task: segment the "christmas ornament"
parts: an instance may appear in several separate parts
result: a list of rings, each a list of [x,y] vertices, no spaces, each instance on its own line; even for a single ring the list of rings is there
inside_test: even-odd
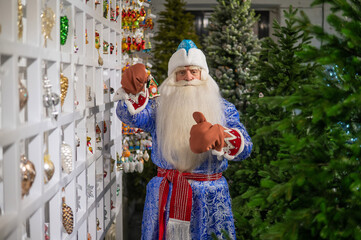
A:
[[[91,146],[91,138],[89,137],[87,137],[87,143],[88,149],[93,155],[93,150]]]
[[[115,159],[111,158],[110,161],[111,159],[111,171],[115,170],[114,169],[115,163]]]
[[[125,161],[122,161],[123,157],[122,156],[122,160],[120,157],[118,152],[116,153],[117,163],[117,171],[122,170],[123,170],[123,162]]]
[[[146,161],[150,160],[149,159],[149,155],[147,151],[145,150],[143,155],[143,159]]]
[[[149,97],[150,99],[153,98],[160,96],[158,89],[158,84],[154,78],[150,73],[149,75],[147,85],[147,86],[149,93]]]
[[[46,240],[50,240],[49,231],[49,223],[44,223],[44,239]]]
[[[106,133],[107,131],[107,126],[105,121],[103,121],[103,133]]]
[[[45,184],[49,182],[53,176],[55,171],[55,168],[53,163],[50,159],[50,155],[48,154],[44,154],[44,182]]]
[[[73,231],[73,227],[74,223],[73,218],[73,212],[71,208],[65,202],[65,196],[63,196],[62,199],[62,223],[65,230],[68,234],[71,234]],[[65,191],[63,187],[63,195]]]
[[[66,78],[62,72],[60,75],[60,82],[61,92],[60,96],[61,100],[61,106],[63,106],[65,100],[66,94],[67,96],[68,84],[69,86],[68,81],[69,83],[67,76]]]
[[[100,227],[100,222],[98,218],[97,219],[97,231],[99,231],[103,228]]]
[[[94,186],[92,186],[89,184],[88,183],[86,193],[88,198],[94,198],[94,196],[93,192]]]
[[[101,58],[99,50],[100,46],[100,36],[98,32],[96,30],[95,32],[95,48],[97,49],[98,55],[98,63],[101,67],[103,64],[103,59]]]
[[[72,151],[71,146],[63,142],[61,145],[61,158],[63,171],[68,174],[69,174],[73,171],[72,158]]]
[[[87,233],[87,240],[92,240],[91,234],[89,233]]]
[[[59,102],[60,98],[59,97],[56,93],[52,92],[51,89],[52,85],[51,85],[49,80],[46,75],[45,75],[43,79],[43,86],[44,90],[43,101],[44,106],[46,109],[46,115],[48,116],[51,110],[52,118],[53,116],[56,120],[57,119],[58,113],[55,107]]]
[[[88,39],[87,28],[85,31],[85,39],[87,45],[89,43]]]
[[[75,139],[76,147],[80,147],[80,139],[76,133],[75,135]]]
[[[22,83],[20,79],[19,80],[19,106],[21,111],[25,106],[27,102],[28,98],[28,94],[27,89]]]
[[[87,98],[86,98],[88,102],[92,101],[91,88],[92,87],[87,85],[86,88],[86,94]]]
[[[108,13],[109,5],[107,0],[103,0],[103,17],[106,18],[107,18]]]
[[[60,19],[60,43],[61,45],[65,45],[68,35],[69,24],[69,20],[67,16],[61,16]]]
[[[143,161],[138,161],[137,159],[136,166],[135,168],[138,173],[142,173],[144,169]]]
[[[54,28],[55,22],[55,15],[54,11],[50,8],[48,8],[48,7],[44,9],[41,15],[42,27],[42,33],[44,37],[44,47],[46,47],[47,43],[47,39],[51,39],[52,41],[51,34],[50,36],[53,26]]]
[[[28,194],[33,183],[35,179],[36,173],[35,167],[33,163],[24,156],[26,155],[21,155],[20,164],[21,177],[22,185],[21,184],[22,190],[22,197],[23,197]]]
[[[103,54],[108,54],[109,43],[107,41],[103,40]]]
[[[111,42],[110,45],[110,54],[113,54],[114,46]]]
[[[18,40],[22,39],[23,33],[23,6],[21,0],[18,0],[18,17],[17,21],[18,29]]]
[[[77,93],[76,95],[77,91],[77,86],[78,78],[75,72],[74,74],[74,92],[73,90],[74,94],[74,101],[75,109],[79,104],[79,102],[77,98]]]

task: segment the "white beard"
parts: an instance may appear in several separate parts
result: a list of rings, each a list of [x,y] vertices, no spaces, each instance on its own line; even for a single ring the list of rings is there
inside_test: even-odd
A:
[[[160,95],[158,99],[159,104],[156,119],[158,146],[162,153],[165,160],[180,171],[185,171],[189,172],[199,166],[205,159],[209,153],[196,154],[191,151],[189,146],[190,130],[196,123],[192,115],[196,110],[203,113],[208,122],[215,124],[217,123],[223,125],[225,118],[221,95],[217,84],[203,69],[201,75],[202,80],[193,80],[189,82],[183,81],[176,82],[174,73],[163,82],[159,89]]]

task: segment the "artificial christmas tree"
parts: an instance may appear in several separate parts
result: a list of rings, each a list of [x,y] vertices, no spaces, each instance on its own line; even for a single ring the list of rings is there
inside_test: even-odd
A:
[[[168,65],[169,59],[177,48],[180,42],[184,39],[190,39],[194,41],[197,46],[200,46],[199,42],[198,37],[195,32],[194,23],[194,18],[192,14],[185,12],[185,2],[182,0],[166,0],[164,6],[165,4],[165,10],[159,13],[160,18],[157,22],[158,28],[158,32],[154,38],[155,42],[154,47],[151,51],[154,53],[153,64],[154,64],[153,69],[155,76],[155,78],[159,84],[163,82],[167,77]]]
[[[244,116],[254,144],[251,160],[244,161],[239,167],[231,166],[228,173],[234,183],[231,188],[231,192],[234,197],[233,204],[233,211],[237,220],[236,224],[240,239],[251,239],[253,234],[256,239],[259,229],[268,228],[268,222],[262,222],[265,218],[264,214],[269,215],[267,208],[258,208],[259,204],[266,205],[266,195],[258,192],[258,189],[268,182],[261,180],[264,172],[271,173],[278,175],[269,164],[272,160],[277,160],[278,154],[280,150],[278,139],[281,133],[269,126],[276,122],[288,118],[294,114],[293,109],[286,109],[281,106],[274,106],[271,110],[266,103],[259,101],[264,97],[279,97],[291,95],[301,86],[308,83],[314,74],[317,65],[313,64],[306,64],[301,58],[296,56],[295,53],[302,50],[302,47],[311,42],[310,38],[296,26],[295,16],[298,12],[291,7],[288,11],[284,11],[286,25],[281,27],[277,20],[272,24],[275,30],[276,42],[270,38],[267,38],[262,41],[262,48],[259,60],[256,65],[255,71],[260,77],[250,82],[251,91],[249,95],[250,104],[247,108]],[[254,210],[253,206],[258,206]]]
[[[233,102],[241,115],[243,113],[247,104],[244,95],[248,90],[247,83],[256,77],[250,75],[251,70],[255,67],[255,63],[258,58],[259,42],[253,31],[253,26],[257,21],[254,11],[250,9],[251,0],[217,0],[218,4],[215,9],[211,17],[208,29],[209,35],[205,41],[207,59],[211,70],[211,74],[219,85],[222,94],[228,101]]]
[[[334,0],[314,1],[314,4],[330,3],[332,13],[326,18],[337,34],[327,34],[321,27],[312,25],[304,13],[300,22],[303,29],[312,34],[323,42],[320,48],[313,47],[308,45],[298,55],[306,60],[323,64],[327,71],[317,71],[317,75],[311,79],[309,84],[300,85],[293,95],[286,97],[264,97],[261,102],[266,103],[271,110],[282,106],[286,111],[295,113],[273,124],[268,130],[281,133],[275,138],[279,148],[277,157],[271,160],[269,166],[263,166],[262,171],[258,171],[260,179],[258,187],[249,188],[247,192],[242,195],[248,209],[247,220],[253,228],[252,235],[258,239],[361,239],[361,219],[360,215],[361,205],[361,168],[360,159],[361,131],[361,112],[360,108],[361,100],[361,40],[360,36],[361,30],[361,9],[359,1]]]

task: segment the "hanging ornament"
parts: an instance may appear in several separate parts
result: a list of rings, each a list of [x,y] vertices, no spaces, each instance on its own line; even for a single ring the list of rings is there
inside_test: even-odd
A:
[[[160,96],[158,89],[158,84],[152,75],[149,72],[148,83],[147,81],[147,86],[149,93],[149,97],[150,99]]]
[[[62,198],[62,223],[65,230],[68,234],[71,234],[73,231],[73,227],[74,223],[73,218],[73,212],[71,208],[65,202],[65,197],[64,195]],[[63,187],[63,194],[65,195],[65,191]]]
[[[86,193],[88,198],[94,198],[94,196],[93,192],[94,186],[93,186],[89,184],[88,183]]]
[[[20,167],[21,173],[22,183],[21,188],[22,186],[22,197],[23,197],[28,194],[33,183],[36,175],[36,172],[34,164],[29,160],[24,156],[26,155],[21,155],[20,163]]]
[[[79,102],[77,98],[77,86],[78,78],[75,72],[74,75],[74,85],[73,89],[74,87],[73,93],[74,91],[74,101],[75,109],[79,104]]]
[[[79,49],[78,45],[77,44],[77,39],[76,28],[74,28],[74,49],[73,47],[74,53],[77,53]]]
[[[47,117],[49,114],[51,110],[51,112],[52,116],[56,119],[57,119],[58,113],[55,107],[59,102],[60,99],[58,95],[51,90],[52,85],[51,85],[49,80],[46,75],[45,75],[43,79],[43,86],[44,90],[43,101],[44,106],[46,109]]]
[[[91,138],[89,137],[87,137],[87,143],[88,149],[93,155],[93,150],[91,146]]]
[[[111,42],[110,45],[110,54],[113,54],[114,46]]]
[[[27,102],[28,98],[28,93],[26,88],[22,83],[20,79],[19,80],[19,106],[21,111],[25,106]]]
[[[137,161],[136,164],[136,170],[138,173],[142,173],[144,169],[143,161],[141,160],[142,161]]]
[[[72,158],[72,151],[71,146],[63,142],[61,145],[61,158],[63,171],[68,174],[69,174],[73,171]]]
[[[98,4],[99,6],[100,2],[97,0],[95,0],[95,7],[96,9]]]
[[[107,132],[107,128],[106,121],[103,121],[103,133],[106,133]]]
[[[135,165],[135,161],[132,157],[131,155],[129,158],[129,172],[132,173],[134,172],[136,164]]]
[[[95,128],[96,132],[96,133],[98,136],[96,138],[96,143],[102,142],[101,141],[101,135],[100,137],[101,132],[100,128],[98,124],[96,124],[96,130]]]
[[[123,168],[123,162],[119,155],[118,151],[116,154],[117,164],[117,171],[124,169]]]
[[[122,167],[125,174],[126,173],[130,172],[129,168],[130,169],[129,161],[127,160],[126,160],[122,163]]]
[[[18,0],[18,17],[17,21],[18,29],[18,40],[21,40],[23,35],[23,6],[21,0]]]
[[[109,6],[108,1],[107,0],[103,0],[103,17],[107,19],[108,12]]]
[[[115,170],[114,169],[115,163],[115,159],[111,158],[110,161],[111,159],[111,171]]]
[[[86,89],[86,98],[88,102],[92,101],[91,86],[88,86],[87,84]]]
[[[75,139],[76,147],[80,147],[80,142],[81,144],[80,139],[76,133],[75,135]]]
[[[65,45],[68,35],[69,24],[69,20],[67,16],[61,16],[60,19],[60,43],[61,45]]]
[[[88,39],[87,28],[85,31],[85,43],[88,44],[89,43]]]
[[[97,231],[99,231],[103,228],[100,227],[100,222],[98,218],[97,217],[96,223],[97,221]]]
[[[44,182],[45,184],[49,182],[53,176],[55,171],[55,168],[53,163],[50,159],[50,155],[49,154],[45,154],[44,157]]]
[[[54,28],[55,22],[55,15],[54,11],[50,8],[48,8],[48,7],[44,9],[41,15],[42,27],[42,33],[44,37],[44,47],[46,47],[47,43],[47,39],[51,39],[52,41],[51,34],[50,36],[53,26]]]
[[[109,43],[108,42],[104,40],[103,43],[103,54],[108,54]]]
[[[67,96],[68,84],[69,86],[68,82],[68,78],[63,75],[65,74],[61,73],[60,75],[60,79],[61,95],[60,93],[61,101],[61,106],[63,106],[65,100],[66,94]]]
[[[104,94],[107,94],[109,89],[108,88],[106,84],[107,83],[103,83],[103,90]]]
[[[118,4],[116,7],[116,18],[115,20],[116,22],[120,14],[120,8]]]
[[[46,240],[50,240],[49,231],[49,223],[44,223],[44,239]]]
[[[87,233],[87,240],[92,240],[91,234],[89,233]]]
[[[149,155],[147,151],[145,150],[143,155],[143,159],[146,161],[150,160],[149,159]]]
[[[95,48],[97,49],[98,55],[98,63],[101,67],[103,64],[103,59],[101,58],[99,50],[100,46],[100,36],[98,32],[99,31],[95,31]]]

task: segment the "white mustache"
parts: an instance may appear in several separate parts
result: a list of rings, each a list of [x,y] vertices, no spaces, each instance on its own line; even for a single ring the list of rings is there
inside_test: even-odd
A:
[[[177,81],[176,81],[172,83],[169,84],[172,86],[182,87],[189,86],[198,86],[206,84],[206,81],[203,81],[198,79],[194,79],[190,81],[183,80]]]

